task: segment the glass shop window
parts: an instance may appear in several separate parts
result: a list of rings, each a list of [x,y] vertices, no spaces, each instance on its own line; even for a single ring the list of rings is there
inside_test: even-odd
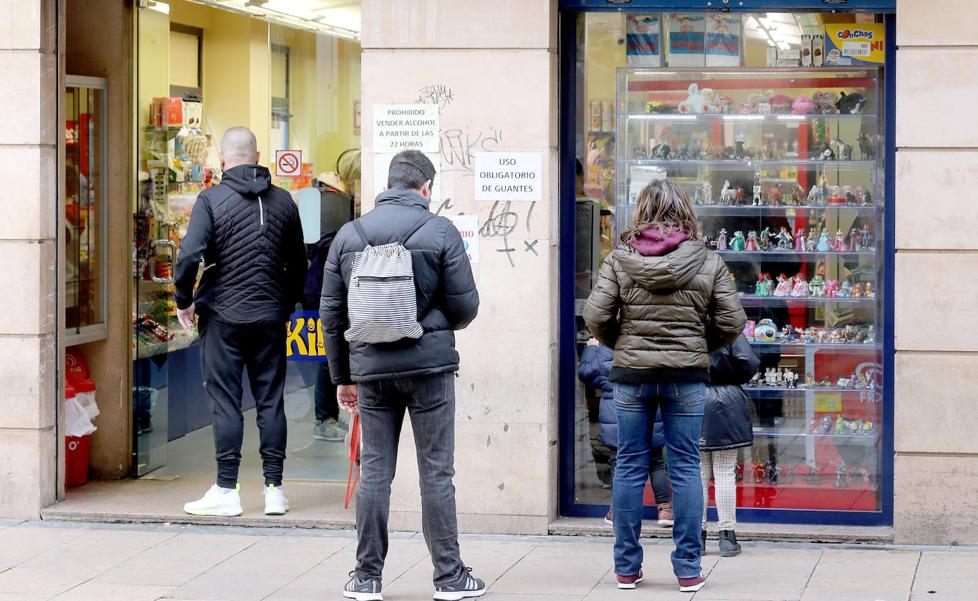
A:
[[[65,215],[65,318],[67,342],[71,346],[105,337],[105,301],[104,210],[105,110],[106,86],[104,79],[68,77],[65,92],[65,195],[63,200]]]

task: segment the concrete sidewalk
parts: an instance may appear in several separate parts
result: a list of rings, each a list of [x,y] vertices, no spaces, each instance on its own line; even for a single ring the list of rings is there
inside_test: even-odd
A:
[[[161,599],[205,601],[305,601],[342,598],[339,592],[354,564],[355,541],[352,532],[188,526],[126,526],[82,523],[0,522],[0,601],[154,601]],[[978,599],[978,549],[867,547],[781,543],[747,543],[742,557],[718,559],[713,539],[703,565],[708,585],[696,595],[679,593],[668,563],[669,541],[649,540],[646,545],[645,581],[637,591],[617,591],[612,570],[610,538],[469,536],[462,539],[463,557],[477,575],[491,584],[486,600],[565,601],[677,600],[688,601],[754,600],[761,601],[950,601]],[[385,600],[422,600],[431,598],[431,567],[421,535],[394,535],[385,575]]]

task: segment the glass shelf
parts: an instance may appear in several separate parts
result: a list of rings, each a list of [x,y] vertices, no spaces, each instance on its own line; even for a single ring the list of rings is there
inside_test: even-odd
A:
[[[803,439],[810,438],[820,440],[831,440],[835,442],[842,440],[846,442],[853,441],[857,441],[864,444],[875,444],[875,431],[865,434],[825,434],[802,432],[784,432],[762,431],[754,429],[754,437]]]
[[[746,160],[728,159],[706,160],[664,159],[633,158],[620,161],[625,164],[639,166],[683,166],[696,167],[700,166],[735,167],[754,167],[758,169],[796,166],[810,169],[826,166],[836,166],[846,168],[856,167],[870,169],[875,169],[877,165],[876,160],[825,160],[792,158],[777,160],[766,160],[754,159]]]
[[[790,306],[817,306],[833,304],[856,305],[866,305],[874,307],[877,299],[873,297],[804,297],[782,296],[764,296],[744,295],[740,297],[741,302],[744,307],[752,307],[765,306],[775,304],[786,304]]]
[[[791,342],[751,342],[751,346],[754,348],[755,352],[768,353],[782,353],[791,352],[828,350],[846,352],[878,352],[879,349],[875,342],[869,343],[813,343]]]
[[[842,392],[855,393],[874,393],[878,392],[878,388],[857,388],[835,387],[814,387],[798,386],[797,388],[766,386],[758,386],[754,387],[748,386],[743,386],[743,390],[752,395],[756,393],[762,393],[758,396],[763,396],[763,393],[804,393],[810,392],[819,393],[838,393]]]
[[[782,215],[793,212],[818,212],[828,210],[840,210],[853,211],[867,215],[873,215],[877,209],[875,205],[864,206],[860,205],[821,205],[817,206],[803,205],[708,205],[696,204],[695,209],[698,216],[743,216],[748,217],[768,215]],[[624,206],[634,208],[633,204]]]
[[[777,262],[804,262],[799,259],[814,258],[818,257],[826,259],[838,258],[848,261],[857,261],[863,258],[875,258],[876,251],[859,251],[853,252],[839,251],[733,251],[717,251],[726,261]],[[782,298],[792,298],[790,297],[778,297]]]
[[[801,115],[777,113],[773,114],[705,113],[700,114],[688,113],[646,113],[621,113],[618,118],[669,122],[669,123],[692,122],[714,122],[719,121],[731,123],[759,122],[788,124],[803,122],[813,122],[819,120],[853,120],[864,119],[876,122],[878,116],[874,113],[858,113],[854,114],[842,113],[814,113]]]

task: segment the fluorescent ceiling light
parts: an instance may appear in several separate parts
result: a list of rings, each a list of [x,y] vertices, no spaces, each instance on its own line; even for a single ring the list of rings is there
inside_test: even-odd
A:
[[[145,4],[145,7],[165,15],[170,15],[170,7],[168,3],[155,1],[151,0]]]
[[[342,2],[326,0],[189,0],[195,3],[249,15],[267,20],[272,23],[352,40],[359,40],[361,29],[359,1],[353,0]]]

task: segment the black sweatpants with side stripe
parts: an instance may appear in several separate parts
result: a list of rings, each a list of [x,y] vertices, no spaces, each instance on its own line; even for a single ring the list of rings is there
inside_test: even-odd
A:
[[[243,437],[242,390],[244,372],[247,371],[251,390],[256,402],[256,415],[260,436],[260,452],[266,485],[281,486],[287,439],[287,425],[284,410],[284,388],[286,376],[286,323],[272,323],[236,325],[224,323],[216,319],[202,317],[199,324],[205,393],[211,407],[217,466],[217,485],[226,488],[233,488],[237,485]]]

